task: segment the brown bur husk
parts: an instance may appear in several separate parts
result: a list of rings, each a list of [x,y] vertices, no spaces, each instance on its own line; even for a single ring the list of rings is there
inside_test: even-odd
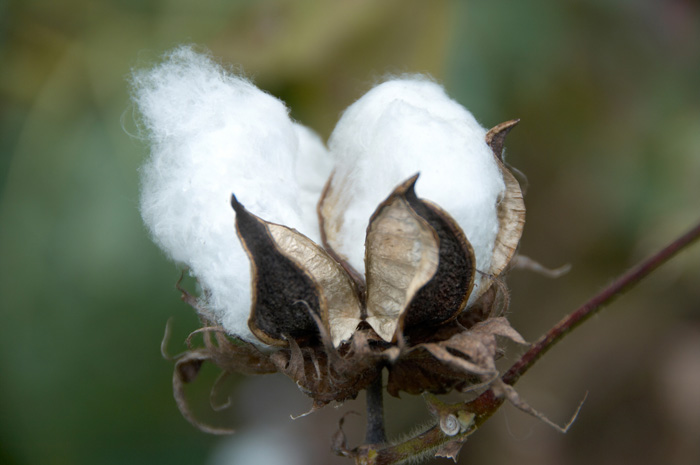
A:
[[[367,300],[367,322],[381,338],[388,342],[395,342],[405,333],[414,328],[419,329],[432,328],[447,323],[457,317],[465,307],[473,286],[475,270],[474,253],[463,232],[454,219],[438,206],[417,197],[414,188],[419,175],[415,175],[398,186],[386,200],[380,204],[371,218],[366,238]]]
[[[361,305],[355,284],[339,264],[319,246],[302,234],[288,227],[268,222],[250,213],[232,196],[231,203],[236,213],[236,227],[240,240],[250,259],[252,282],[251,290],[252,302],[249,326],[254,335],[264,343],[277,346],[287,346],[290,337],[305,345],[313,345],[320,327],[329,333],[335,346],[350,338],[360,321]]]
[[[506,270],[515,254],[521,238],[525,222],[525,207],[522,190],[518,182],[504,162],[503,157],[505,138],[510,131],[521,121],[516,119],[499,124],[488,131],[485,137],[486,142],[489,146],[501,171],[505,185],[505,191],[502,199],[498,202],[497,209],[499,228],[496,238],[490,268],[483,281],[479,292],[482,294],[488,290],[491,283]]]
[[[187,419],[208,432],[220,432],[195,422],[184,401],[183,385],[194,380],[204,362],[209,361],[220,367],[224,374],[235,373],[257,374],[280,372],[290,377],[313,401],[313,410],[331,402],[352,399],[378,377],[385,366],[389,373],[388,392],[397,397],[401,391],[411,393],[445,393],[454,389],[464,392],[492,385],[498,375],[494,362],[500,355],[496,337],[505,337],[519,343],[525,342],[500,315],[508,302],[500,277],[516,251],[524,220],[524,206],[519,185],[502,161],[503,139],[517,121],[510,121],[490,130],[485,138],[503,174],[506,190],[496,207],[500,224],[491,265],[486,271],[475,302],[468,311],[464,311],[473,290],[476,266],[473,250],[459,225],[440,207],[414,194],[418,174],[401,183],[377,208],[370,220],[365,244],[367,283],[332,247],[343,217],[331,212],[343,206],[334,203],[329,181],[319,204],[319,218],[325,249],[291,228],[266,221],[249,212],[232,195],[231,204],[236,213],[236,231],[250,260],[252,301],[249,328],[259,340],[278,349],[271,353],[262,353],[256,346],[226,335],[220,327],[207,327],[211,316],[194,298],[183,292],[183,298],[197,309],[204,322],[204,347],[190,350],[177,359],[174,381],[177,402]]]

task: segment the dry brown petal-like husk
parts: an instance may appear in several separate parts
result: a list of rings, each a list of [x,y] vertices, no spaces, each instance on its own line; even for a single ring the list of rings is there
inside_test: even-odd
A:
[[[473,251],[462,230],[452,218],[438,206],[417,197],[414,190],[418,175],[415,175],[397,187],[394,191],[377,209],[370,220],[366,241],[367,305],[367,321],[384,340],[393,342],[401,334],[414,328],[439,325],[449,321],[457,316],[465,307],[473,286],[474,274],[474,256]]]
[[[389,367],[389,374],[387,386],[387,390],[393,397],[398,397],[401,391],[414,395],[429,392],[435,394],[445,394],[453,390],[461,391],[466,389],[471,384],[479,382],[478,378],[465,375],[462,371],[453,368],[443,363],[424,348],[417,348],[402,355],[394,364]]]
[[[489,283],[505,270],[516,251],[523,231],[525,220],[525,208],[522,191],[518,182],[503,162],[502,155],[505,138],[509,132],[520,120],[512,120],[500,124],[489,130],[486,136],[486,142],[491,148],[502,173],[505,185],[505,191],[504,196],[498,204],[497,210],[499,223],[499,229],[495,242],[490,269],[482,284],[480,294],[486,291],[489,287]]]
[[[432,279],[438,269],[439,251],[439,238],[436,231],[414,211],[406,197],[406,190],[412,189],[416,176],[398,187],[377,209],[371,218],[367,233],[365,255],[367,282],[367,322],[385,341],[392,341],[399,325],[400,318],[419,289]]]
[[[486,386],[498,379],[498,372],[495,362],[499,355],[496,336],[506,337],[518,343],[525,343],[522,337],[513,329],[504,317],[495,317],[475,324],[471,329],[456,332],[444,340],[417,344],[401,355],[394,365],[389,367],[389,382],[387,388],[389,393],[397,397],[400,391],[417,394],[428,391],[434,394],[442,394],[454,389],[465,392]]]
[[[352,279],[359,291],[360,295],[364,296],[365,288],[365,281],[364,276],[357,271],[349,262],[347,257],[337,251],[342,249],[342,243],[340,239],[340,230],[342,229],[344,221],[344,214],[350,201],[349,197],[343,197],[341,193],[345,192],[347,180],[336,179],[335,173],[332,173],[325,185],[317,207],[317,213],[319,222],[322,244],[324,248],[345,270]]]
[[[379,362],[381,356],[370,351],[366,344],[356,344],[354,338],[349,352],[342,357],[336,351],[329,351],[319,346],[299,347],[294,340],[290,339],[289,349],[280,350],[270,355],[270,361],[276,366],[279,371],[294,380],[299,388],[314,401],[313,410],[317,409],[331,402],[340,402],[355,398],[360,391],[368,386],[379,374],[382,368]]]
[[[184,385],[193,382],[197,377],[204,362],[209,361],[220,367],[223,375],[232,373],[259,374],[274,373],[277,369],[267,356],[258,351],[252,344],[238,340],[232,340],[226,335],[222,327],[207,327],[197,331],[203,334],[205,347],[188,351],[176,357],[176,361],[173,376],[173,390],[175,401],[183,416],[192,424],[204,432],[215,434],[232,434],[234,430],[209,425],[198,420],[190,409],[184,391]],[[212,394],[217,386],[212,387]]]
[[[318,327],[312,315],[319,317],[331,335],[334,345],[338,345],[344,340],[349,339],[360,321],[361,307],[355,286],[342,267],[320,247],[305,236],[288,227],[267,222],[250,213],[232,195],[232,205],[236,213],[236,225],[239,236],[251,262],[252,290],[252,304],[249,325],[254,335],[267,344],[281,346],[288,345],[285,334],[303,344],[318,338]]]
[[[497,356],[497,345],[496,336],[506,337],[518,343],[525,344],[525,340],[513,329],[504,317],[496,317],[484,321],[473,326],[470,330],[459,333],[442,342],[421,344],[439,360],[456,369],[462,371],[466,374],[487,377],[499,375],[495,364],[495,360]]]

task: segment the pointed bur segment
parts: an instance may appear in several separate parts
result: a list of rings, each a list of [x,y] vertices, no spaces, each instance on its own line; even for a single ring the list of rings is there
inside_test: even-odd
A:
[[[416,293],[402,319],[400,326],[407,331],[417,327],[438,325],[456,318],[458,314],[464,310],[473,288],[475,273],[475,258],[473,250],[463,231],[452,217],[438,206],[426,200],[417,198],[414,188],[415,180],[406,192],[406,198],[413,209],[419,215],[433,228],[439,239],[439,264],[436,272],[432,279]]]
[[[236,214],[236,225],[239,237],[251,261],[252,291],[253,299],[249,324],[252,332],[262,341],[268,344],[284,346],[288,344],[286,337],[291,337],[302,345],[320,336],[318,325],[323,325],[323,334],[330,334],[333,344],[337,347],[341,342],[350,338],[360,321],[361,309],[357,291],[353,282],[340,265],[321,248],[306,236],[288,227],[265,221],[250,213],[232,196],[231,202]]]
[[[247,211],[232,194],[231,204],[236,213],[236,229],[251,263],[252,291],[252,305],[249,326],[252,332],[262,341],[271,345],[287,345],[283,335],[288,335],[296,339],[306,339],[317,333],[316,325],[309,312],[320,314],[321,308],[317,291],[311,277],[278,249],[265,222]]]
[[[520,120],[516,119],[502,123],[489,130],[485,137],[487,145],[491,147],[494,156],[502,173],[506,189],[503,197],[497,205],[499,228],[494,245],[494,250],[488,275],[482,284],[480,294],[484,293],[489,287],[491,282],[505,270],[516,252],[524,228],[526,211],[521,187],[516,179],[504,163],[502,158],[506,135],[515,127]]]
[[[508,134],[520,121],[520,119],[516,119],[508,121],[499,124],[488,131],[485,137],[486,143],[492,150],[497,159],[502,162],[502,155],[505,144],[505,139]]]
[[[367,321],[385,341],[397,341],[398,335],[413,328],[429,327],[444,323],[456,317],[464,308],[473,285],[474,271],[474,258],[473,251],[461,229],[451,217],[436,205],[417,198],[414,190],[417,174],[397,187],[394,191],[377,209],[370,220],[366,241],[367,299]]]
[[[344,212],[347,205],[347,200],[341,201],[341,192],[348,187],[341,183],[338,187],[333,184],[335,173],[332,173],[326,183],[320,197],[317,207],[317,213],[319,224],[322,244],[326,252],[336,261],[340,264],[353,281],[355,287],[357,288],[362,300],[364,300],[365,288],[365,278],[349,262],[348,258],[338,252],[342,247],[342,241],[340,235],[344,222]]]

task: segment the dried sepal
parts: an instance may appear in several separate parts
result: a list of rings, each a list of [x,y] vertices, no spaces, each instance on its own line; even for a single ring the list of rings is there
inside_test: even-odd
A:
[[[475,382],[479,381],[477,377],[467,376],[461,371],[444,364],[424,348],[418,347],[403,354],[389,368],[389,373],[387,385],[387,392],[394,397],[399,397],[401,391],[413,395],[417,395],[427,392],[435,394],[445,394],[453,390],[462,391]]]
[[[252,344],[246,341],[231,337],[227,334],[223,327],[214,327],[202,328],[205,348],[208,352],[213,363],[227,372],[248,375],[269,374],[277,371],[267,356],[260,351]]]
[[[289,342],[289,348],[278,351],[270,355],[270,360],[280,372],[286,375],[295,381],[300,390],[313,399],[313,411],[331,402],[342,402],[356,397],[360,391],[368,386],[381,372],[381,354],[372,351],[369,347],[367,339],[362,337],[362,333],[356,333],[346,351],[341,355],[326,342],[324,349],[318,346],[301,347],[291,338]]]
[[[455,463],[457,463],[459,454],[468,436],[464,436],[457,440],[447,442],[441,445],[435,452],[434,456],[438,458],[442,458],[451,459]]]
[[[495,336],[503,336],[523,345],[526,341],[513,329],[505,318],[497,317],[475,324],[470,330],[458,333],[444,341],[433,343],[427,343],[421,345],[440,361],[468,375],[475,375],[485,380],[494,379],[499,375],[495,363],[498,345]]]
[[[197,377],[204,363],[209,361],[222,369],[222,377],[232,373],[255,374],[264,374],[277,372],[276,368],[267,356],[258,351],[252,344],[236,339],[232,340],[221,327],[209,327],[196,331],[203,335],[204,347],[190,350],[176,357],[173,375],[173,392],[176,403],[183,416],[192,424],[202,431],[213,434],[230,434],[234,432],[232,429],[212,426],[202,422],[195,417],[188,404],[184,389],[186,384],[193,382]],[[212,388],[212,397],[217,387],[217,382]],[[214,411],[219,409],[212,404]]]
[[[505,191],[503,197],[499,202],[497,206],[499,229],[495,241],[490,268],[481,287],[480,294],[486,291],[493,279],[499,276],[507,267],[515,253],[521,237],[525,221],[525,206],[522,191],[518,182],[503,162],[502,155],[506,136],[520,120],[512,120],[500,124],[489,130],[486,136],[486,142],[491,148],[501,171],[505,185]]]
[[[348,198],[343,198],[341,194],[343,190],[343,185],[337,186],[341,181],[334,182],[336,179],[335,173],[331,173],[324,187],[317,205],[317,213],[319,224],[322,244],[325,250],[343,267],[355,284],[360,295],[364,297],[365,289],[365,277],[355,269],[349,262],[348,257],[337,251],[342,250],[342,243],[340,237],[340,232],[343,226],[344,218],[344,213],[347,207]]]
[[[548,268],[530,257],[525,256],[521,254],[517,254],[511,261],[511,269],[518,269],[530,271],[549,278],[554,279],[558,278],[568,273],[571,269],[571,264],[566,264],[556,268]]]
[[[400,391],[416,394],[427,392],[435,394],[443,394],[453,389],[462,392],[468,392],[488,386],[497,379],[499,374],[495,362],[500,355],[496,337],[505,337],[517,343],[525,344],[524,339],[513,329],[504,317],[493,317],[477,323],[467,330],[455,323],[444,328],[436,342],[428,342],[416,344],[404,352],[394,365],[389,367],[389,377],[387,389],[391,395],[398,397]]]
[[[252,303],[249,324],[252,332],[262,341],[271,345],[284,346],[288,344],[286,336],[296,339],[302,344],[318,337],[318,329],[314,316],[319,317],[331,335],[335,346],[350,338],[360,320],[361,308],[354,284],[338,263],[316,244],[305,236],[288,227],[267,222],[250,213],[232,196],[231,202],[236,214],[236,226],[239,236],[251,262],[252,290]]]
[[[367,321],[384,340],[395,342],[399,335],[414,328],[432,327],[449,321],[457,316],[465,307],[473,286],[474,274],[474,253],[461,229],[451,217],[438,206],[417,197],[415,193],[415,184],[419,175],[415,175],[397,187],[394,191],[377,209],[370,220],[366,241],[367,309]]]

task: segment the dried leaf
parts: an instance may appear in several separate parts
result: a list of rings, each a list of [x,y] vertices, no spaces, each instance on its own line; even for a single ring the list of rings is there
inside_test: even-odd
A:
[[[466,436],[458,440],[452,441],[445,443],[439,447],[435,453],[434,457],[439,457],[451,459],[457,464],[458,456],[466,440]]]

